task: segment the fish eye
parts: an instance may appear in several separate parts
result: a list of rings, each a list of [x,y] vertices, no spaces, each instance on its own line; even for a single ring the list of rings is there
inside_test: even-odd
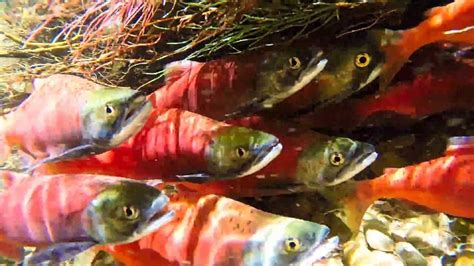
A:
[[[285,251],[288,252],[298,252],[300,250],[301,246],[301,244],[299,240],[295,238],[287,238],[285,242]]]
[[[301,62],[299,58],[297,57],[291,57],[288,61],[291,69],[299,69],[301,66]]]
[[[344,164],[345,160],[343,154],[342,154],[339,152],[335,152],[331,154],[330,159],[330,163],[335,166],[339,166],[343,164]]]
[[[239,158],[245,158],[249,155],[249,151],[246,149],[242,147],[238,147],[235,151],[236,156]]]
[[[111,115],[109,114],[113,114],[115,110],[113,106],[109,104],[106,104],[105,109],[106,114]]]
[[[133,206],[124,206],[123,209],[123,214],[126,216],[124,217],[131,220],[136,219],[137,219],[140,213],[139,209]]]
[[[371,60],[371,56],[367,53],[359,53],[355,58],[355,63],[356,67],[360,68],[364,68],[368,66],[370,64]]]

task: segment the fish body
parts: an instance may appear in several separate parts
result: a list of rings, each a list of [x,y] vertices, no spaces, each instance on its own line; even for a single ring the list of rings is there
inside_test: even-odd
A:
[[[330,230],[327,226],[292,218],[279,216],[261,211],[252,207],[231,199],[214,195],[200,197],[193,194],[177,192],[174,196],[170,196],[169,208],[175,211],[177,215],[174,220],[153,233],[139,240],[134,246],[128,245],[136,255],[142,250],[155,251],[157,255],[171,263],[194,265],[297,265],[298,261],[313,253],[325,256],[335,248],[333,247],[323,247]],[[109,245],[106,250],[114,255],[121,250]],[[117,258],[127,256],[126,252],[117,254]],[[330,240],[334,243],[338,242],[337,237]],[[148,265],[159,265],[150,261]],[[138,260],[144,257],[136,256]]]
[[[380,86],[385,89],[399,70],[416,50],[428,44],[442,41],[451,42],[456,42],[470,44],[474,44],[474,16],[471,15],[474,13],[474,2],[469,0],[457,0],[444,6],[436,7],[427,12],[427,18],[415,27],[406,30],[388,33],[394,36],[383,48],[386,59],[380,77]]]
[[[129,88],[119,87],[105,87],[76,76],[57,74],[44,79],[35,80],[33,93],[13,111],[0,119],[0,137],[3,151],[0,157],[3,161],[7,161],[12,149],[17,149],[31,164],[25,167],[30,172],[40,165],[45,163],[81,157],[93,153],[100,153],[110,148],[117,146],[141,129],[151,111],[151,105],[145,98]]]
[[[33,246],[41,249],[29,259],[30,264],[46,261],[54,261],[58,262],[69,258],[95,245],[107,243],[123,243],[132,242],[148,232],[157,228],[174,216],[172,212],[160,213],[169,201],[168,197],[153,187],[133,180],[108,176],[86,175],[63,175],[33,176],[5,171],[1,171],[0,175],[7,188],[0,193],[0,200],[3,204],[0,216],[0,254],[17,259],[21,259],[20,252],[15,250],[27,246]],[[11,245],[9,250],[3,249],[3,245]]]
[[[311,45],[303,46],[277,47],[267,48],[253,52],[240,55],[233,55],[207,62],[180,61],[169,64],[166,68],[167,84],[148,97],[156,109],[179,108],[191,111],[218,120],[234,116],[240,116],[258,111],[272,106],[297,92],[314,79],[324,68],[327,62],[319,48]]]
[[[220,179],[235,178],[252,174],[265,166],[279,155],[282,147],[277,137],[264,132],[231,125],[208,118],[188,111],[174,108],[162,111],[156,109],[143,129],[122,145],[105,153],[78,160],[60,162],[48,165],[38,170],[44,173],[91,173],[124,176],[137,179],[164,178],[178,179],[196,182],[208,181],[212,179]]]
[[[349,179],[364,169],[376,159],[377,155],[373,146],[369,144],[351,140],[347,138],[326,136],[297,126],[297,125],[281,121],[255,116],[225,121],[236,126],[242,126],[271,133],[278,137],[283,146],[281,154],[266,166],[254,174],[233,180],[223,180],[201,184],[194,184],[187,182],[178,182],[174,184],[202,194],[215,194],[234,198],[272,196],[310,190],[316,190],[324,186],[336,185]]]
[[[474,218],[474,209],[472,205],[474,198],[474,137],[455,137],[450,139],[445,156],[418,164],[400,168],[394,168],[386,169],[383,175],[374,179],[368,180],[344,183],[327,196],[337,198],[343,207],[346,224],[355,232],[359,230],[359,226],[363,215],[368,207],[376,200],[382,198],[393,198],[406,200],[429,208],[437,211],[466,218]]]
[[[365,87],[378,77],[384,61],[382,45],[385,35],[382,31],[376,30],[369,30],[364,35],[356,34],[353,36],[346,36],[339,39],[328,41],[323,50],[328,62],[317,78],[293,95],[280,103],[271,111],[281,116],[297,116],[311,112],[315,109],[331,103],[339,102]]]
[[[472,74],[474,67],[464,64],[452,64],[437,71],[436,70],[425,73],[417,74],[412,80],[402,81],[390,86],[387,90],[358,99],[349,99],[341,103],[330,105],[313,114],[309,114],[298,118],[295,120],[305,126],[320,128],[343,129],[348,129],[356,127],[364,123],[372,116],[378,113],[387,112],[391,112],[409,117],[413,119],[420,119],[440,112],[459,109],[464,110],[472,110],[474,103],[474,78]]]

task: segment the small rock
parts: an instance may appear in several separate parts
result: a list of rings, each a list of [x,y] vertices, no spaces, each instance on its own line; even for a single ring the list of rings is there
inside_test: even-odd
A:
[[[468,252],[459,256],[458,257],[454,265],[455,266],[470,266],[474,265],[474,253],[470,252]]]
[[[416,247],[417,247],[420,252],[425,255],[438,255],[453,254],[453,236],[447,232],[439,230],[433,230],[430,232],[425,232],[417,230],[411,230],[407,236],[407,242],[409,242]]]
[[[427,258],[426,256],[427,266],[442,266],[442,262],[440,258],[436,256],[428,256]]]
[[[381,251],[376,251],[371,252],[368,256],[365,256],[360,259],[353,264],[350,265],[352,266],[368,266],[366,265],[375,266],[403,266],[405,265],[402,260],[399,256]]]
[[[366,240],[368,244],[372,249],[377,250],[391,252],[394,250],[394,241],[388,236],[377,230],[372,229],[368,229],[366,232]]]
[[[405,241],[408,233],[418,226],[418,224],[410,222],[394,221],[389,226],[389,231],[391,235],[392,238],[396,241]]]
[[[404,242],[397,242],[395,246],[395,253],[399,255],[402,258],[406,265],[413,265],[426,266],[427,262],[423,255],[412,245],[410,243]]]

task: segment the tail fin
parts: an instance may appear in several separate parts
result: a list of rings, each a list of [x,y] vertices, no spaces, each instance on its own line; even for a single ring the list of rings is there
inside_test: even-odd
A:
[[[406,31],[396,31],[386,30],[386,36],[382,45],[382,50],[385,56],[385,61],[382,68],[379,78],[380,85],[380,89],[386,89],[395,76],[403,66],[408,60],[412,53],[416,50],[412,44],[412,38],[407,38]]]
[[[351,231],[356,236],[359,232],[362,221],[364,215],[367,210],[375,200],[372,196],[371,191],[369,180],[365,181],[350,181],[343,183],[337,186],[347,186],[343,189],[348,193],[341,193],[341,189],[338,189],[339,193],[345,195],[337,202],[340,207],[340,211],[337,216],[342,220]]]

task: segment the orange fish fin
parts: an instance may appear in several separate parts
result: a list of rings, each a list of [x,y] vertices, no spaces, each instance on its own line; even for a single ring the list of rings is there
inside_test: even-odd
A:
[[[189,60],[181,60],[183,61],[178,61],[170,63],[165,66],[165,80],[166,84],[170,84],[175,82],[188,73],[190,73],[195,64],[199,64],[200,63]]]
[[[454,136],[456,137],[452,137],[448,138],[447,148],[446,149],[445,154],[447,155],[457,153],[474,153],[474,136]]]
[[[372,204],[375,201],[372,196],[370,186],[370,181],[358,181],[356,182],[346,182],[339,185],[340,186],[345,186],[350,192],[345,197],[341,199],[339,203],[340,207],[340,211],[337,215],[346,225],[351,231],[355,235],[359,232],[363,217],[367,210]]]
[[[428,18],[433,17],[439,15],[441,15],[446,9],[446,7],[444,6],[436,6],[438,7],[434,7],[428,10],[424,13],[425,18]]]
[[[406,33],[411,34],[411,32],[407,31],[396,31],[386,30],[384,40],[383,38],[382,50],[384,54],[385,59],[379,77],[379,85],[380,89],[385,90],[390,84],[393,79],[407,61],[413,52],[415,52],[408,49],[411,39],[409,38],[404,38]]]
[[[29,175],[22,173],[15,172],[11,171],[4,170],[0,170],[0,189],[7,189],[16,183],[25,178],[29,176]]]
[[[383,172],[383,174],[392,174],[399,169],[397,168],[385,168]]]
[[[13,260],[19,262],[23,260],[24,256],[24,251],[23,247],[14,245],[10,242],[0,240],[0,256],[8,258],[8,259]]]

